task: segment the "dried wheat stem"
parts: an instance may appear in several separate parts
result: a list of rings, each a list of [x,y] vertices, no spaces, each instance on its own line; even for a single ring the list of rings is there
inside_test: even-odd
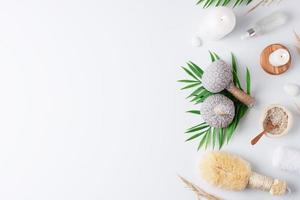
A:
[[[299,54],[300,54],[300,37],[296,32],[295,30],[293,31],[296,38],[296,45],[295,46]]]
[[[246,14],[250,13],[251,12],[260,6],[268,6],[277,0],[262,0],[260,1],[251,8],[251,9],[246,12]],[[278,0],[277,3],[279,4],[281,1],[282,0]]]
[[[294,102],[294,104],[298,113],[300,114],[300,105],[298,103]]]
[[[261,5],[262,4],[263,4],[265,0],[262,0],[259,2],[249,10],[245,13],[247,14],[251,12]]]
[[[297,34],[295,30],[293,31],[298,43],[300,43],[300,36]]]
[[[206,198],[208,200],[222,200],[221,198],[217,197],[206,192],[196,185],[184,178],[180,176],[178,177],[186,184],[187,188],[191,189],[197,196],[198,200],[202,197]]]

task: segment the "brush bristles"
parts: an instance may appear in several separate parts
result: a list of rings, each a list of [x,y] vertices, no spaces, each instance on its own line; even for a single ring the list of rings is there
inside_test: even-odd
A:
[[[251,174],[251,167],[249,163],[238,156],[231,154],[223,152],[212,152],[206,154],[203,158],[200,164],[200,170],[202,178],[212,185],[226,189],[235,190],[243,190],[247,186],[249,178]]]

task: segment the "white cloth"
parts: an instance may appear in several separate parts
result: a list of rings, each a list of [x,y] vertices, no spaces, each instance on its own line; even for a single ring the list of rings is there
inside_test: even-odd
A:
[[[300,176],[300,151],[298,150],[286,147],[279,147],[274,151],[273,156],[272,163],[274,167],[291,172],[295,172],[299,174]]]

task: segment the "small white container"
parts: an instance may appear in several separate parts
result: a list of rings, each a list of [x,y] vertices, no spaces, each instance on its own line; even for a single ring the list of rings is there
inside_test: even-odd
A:
[[[292,126],[293,122],[293,117],[290,111],[283,106],[278,104],[273,104],[265,108],[261,116],[260,123],[260,124],[263,130],[264,128],[264,122],[267,116],[269,110],[276,107],[281,109],[287,114],[288,118],[287,127],[279,134],[275,134],[268,132],[267,131],[266,136],[273,138],[281,137],[282,136],[287,134]]]

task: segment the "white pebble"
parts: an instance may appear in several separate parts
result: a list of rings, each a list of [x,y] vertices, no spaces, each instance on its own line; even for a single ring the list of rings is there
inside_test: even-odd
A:
[[[286,94],[293,97],[297,96],[299,93],[299,89],[298,85],[294,84],[290,84],[292,83],[289,84],[285,84],[284,87],[283,87]]]
[[[198,47],[202,46],[202,41],[200,37],[196,36],[197,37],[192,38],[191,42],[192,46]]]

